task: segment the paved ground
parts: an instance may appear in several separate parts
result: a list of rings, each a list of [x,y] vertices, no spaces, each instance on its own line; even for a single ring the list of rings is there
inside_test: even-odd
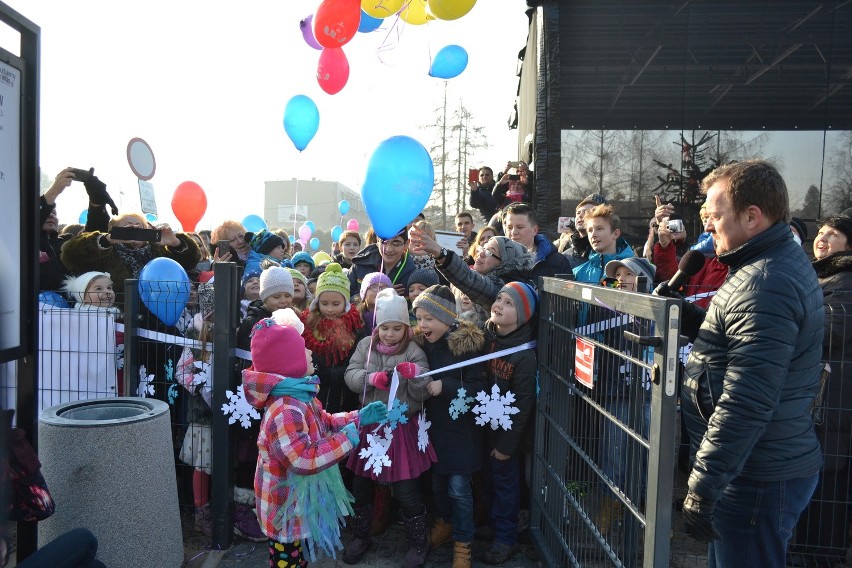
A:
[[[262,543],[253,543],[237,540],[229,551],[201,551],[200,556],[184,565],[189,568],[259,568],[268,566],[268,553],[266,545]],[[358,566],[378,568],[399,568],[407,548],[402,527],[393,523],[384,535],[374,538],[373,547]],[[430,552],[425,568],[449,567],[452,562],[452,544],[446,544]],[[520,552],[512,559],[503,564],[503,568],[539,568],[541,564],[526,557],[525,552],[526,547],[522,545]],[[478,560],[487,548],[488,543],[475,542],[473,550],[473,567],[487,566]],[[340,560],[326,559],[309,565],[314,568],[327,568],[348,566]],[[349,538],[346,534],[344,541]]]

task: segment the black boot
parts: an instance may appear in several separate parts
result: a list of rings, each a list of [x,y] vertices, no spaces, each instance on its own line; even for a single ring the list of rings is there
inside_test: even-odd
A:
[[[429,533],[425,510],[423,513],[410,519],[403,516],[406,539],[409,545],[403,564],[403,568],[422,568],[430,548]]]
[[[373,504],[354,509],[354,515],[351,519],[350,526],[353,533],[353,539],[345,546],[342,559],[344,563],[352,565],[360,562],[365,554],[371,548],[371,540],[370,535],[373,512]]]

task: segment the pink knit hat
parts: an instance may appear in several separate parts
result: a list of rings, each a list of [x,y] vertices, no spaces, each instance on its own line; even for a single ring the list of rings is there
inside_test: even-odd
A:
[[[305,353],[305,342],[302,334],[304,327],[292,309],[288,308],[281,310],[276,310],[271,318],[262,319],[253,327],[251,339],[251,351],[254,371],[272,373],[293,378],[303,378],[307,373],[308,368]]]

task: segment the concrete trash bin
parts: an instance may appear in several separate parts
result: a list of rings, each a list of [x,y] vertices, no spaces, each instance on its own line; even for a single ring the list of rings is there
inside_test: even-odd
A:
[[[153,567],[180,567],[183,561],[183,542],[177,494],[168,404],[154,399],[126,397],[97,399],[69,402],[43,410],[39,419],[39,454],[45,479],[56,503],[56,514],[38,524],[39,547],[74,527],[86,527],[98,538],[98,559],[111,568],[148,566]]]

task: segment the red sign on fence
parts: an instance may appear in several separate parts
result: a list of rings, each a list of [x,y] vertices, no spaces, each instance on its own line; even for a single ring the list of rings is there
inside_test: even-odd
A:
[[[575,365],[575,376],[578,382],[589,388],[594,388],[593,374],[594,364],[594,345],[580,338],[576,338]]]

